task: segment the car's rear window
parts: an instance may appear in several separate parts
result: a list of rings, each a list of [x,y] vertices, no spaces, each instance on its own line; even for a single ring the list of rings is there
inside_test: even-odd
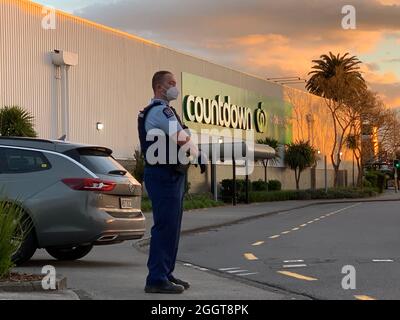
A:
[[[69,156],[83,165],[87,168],[94,173],[101,174],[107,174],[110,172],[117,170],[124,170],[124,168],[106,152],[96,149],[75,149],[64,153]]]

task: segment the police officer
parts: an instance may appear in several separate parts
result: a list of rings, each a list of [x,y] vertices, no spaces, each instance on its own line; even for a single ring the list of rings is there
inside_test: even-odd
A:
[[[170,71],[159,71],[153,75],[152,84],[154,95],[150,105],[140,112],[138,120],[138,126],[141,148],[145,158],[144,180],[147,191],[152,204],[154,225],[151,230],[150,252],[147,266],[149,271],[146,281],[145,292],[150,293],[181,293],[191,285],[187,282],[179,279],[173,275],[178,249],[183,209],[183,201],[187,168],[187,164],[179,162],[179,158],[170,157],[171,146],[178,154],[181,147],[185,147],[188,153],[197,160],[196,164],[200,165],[201,173],[204,173],[206,169],[204,156],[192,141],[176,111],[168,104],[179,97],[175,76]],[[150,132],[160,129],[165,136],[164,140],[161,135],[158,139],[150,138]],[[154,155],[150,150],[154,150],[154,143],[164,142]]]

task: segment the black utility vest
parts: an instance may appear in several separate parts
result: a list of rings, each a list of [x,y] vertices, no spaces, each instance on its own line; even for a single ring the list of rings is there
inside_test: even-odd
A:
[[[144,156],[146,163],[146,165],[150,165],[146,158],[147,151],[151,145],[158,141],[159,137],[155,136],[154,141],[147,141],[146,137],[147,133],[145,128],[145,124],[146,118],[148,114],[152,108],[158,106],[163,105],[160,101],[155,101],[141,111],[138,116],[138,130],[140,143],[141,151]],[[162,163],[150,164],[153,165],[179,165],[179,161],[177,160],[178,156],[177,157],[180,147],[175,142],[171,142],[176,146],[176,150],[173,151],[176,152],[176,156],[175,160],[173,164],[170,163],[169,150],[171,141],[168,135],[166,133],[165,138],[166,145],[165,147],[166,155],[165,160],[166,158],[166,163]],[[169,107],[173,112],[177,119],[179,124],[181,125],[183,129],[187,129],[187,126],[184,126],[179,116],[174,108]]]

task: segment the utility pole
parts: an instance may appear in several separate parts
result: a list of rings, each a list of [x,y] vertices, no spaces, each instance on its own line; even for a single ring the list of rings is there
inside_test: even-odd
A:
[[[397,125],[396,127],[397,120],[397,116],[396,114],[394,119],[393,126],[393,159],[394,175],[394,179],[395,193],[398,193],[398,173],[396,157],[396,133]]]

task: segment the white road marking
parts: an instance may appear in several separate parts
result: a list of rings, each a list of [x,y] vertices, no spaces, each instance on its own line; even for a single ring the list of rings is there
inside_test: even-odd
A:
[[[232,267],[228,268],[221,268],[217,270],[224,271],[233,270],[242,269],[239,267]]]
[[[328,213],[332,215],[335,214],[339,213],[346,210],[357,206],[363,203],[360,202],[358,203],[338,210]]]
[[[231,270],[233,271],[228,271],[228,273],[234,274],[235,273],[246,272],[249,270]]]
[[[280,234],[288,234],[292,231],[285,231]]]
[[[295,228],[293,228],[292,231],[296,231],[300,229],[297,227]]]
[[[258,274],[258,272],[254,273],[250,273],[238,274],[238,276],[246,276]]]
[[[253,242],[252,246],[257,246],[261,245],[265,243],[264,241],[259,241],[254,243]]]
[[[371,261],[376,262],[394,262],[394,260],[390,259],[374,259]]]
[[[281,236],[279,235],[275,235],[268,238],[273,239],[275,239]]]
[[[286,260],[282,262],[286,263],[295,263],[304,262],[304,260]]]
[[[296,265],[283,265],[283,268],[296,268],[305,267],[308,265],[304,264],[298,264]]]

